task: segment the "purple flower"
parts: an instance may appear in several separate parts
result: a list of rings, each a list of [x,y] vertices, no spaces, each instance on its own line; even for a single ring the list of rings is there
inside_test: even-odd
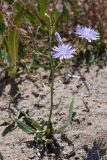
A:
[[[51,50],[53,50],[52,53],[51,52],[53,58],[59,58],[60,60],[65,59],[69,59],[73,57],[73,53],[77,50],[74,48],[69,44],[62,44],[64,43],[60,44],[57,46],[53,46],[55,47]]]
[[[90,42],[93,40],[96,40],[100,38],[100,36],[98,32],[93,29],[89,28],[91,27],[81,26],[77,26],[75,34],[79,35],[79,37],[84,38]]]
[[[59,43],[63,43],[62,39],[59,33],[57,31],[55,34],[56,39],[58,42]]]

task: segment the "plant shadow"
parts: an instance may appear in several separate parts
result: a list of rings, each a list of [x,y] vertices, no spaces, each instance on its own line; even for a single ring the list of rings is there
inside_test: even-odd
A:
[[[73,147],[73,144],[71,140],[65,135],[67,134],[61,134],[61,140],[66,143],[68,144],[68,146],[72,145]]]
[[[4,158],[1,152],[0,153],[0,160],[4,160]]]
[[[37,148],[38,150],[39,156],[39,160],[42,160],[44,157],[45,156],[49,157],[54,156],[54,159],[57,160],[59,158],[60,158],[61,151],[61,147],[57,141],[57,140],[53,138],[53,143],[51,144],[47,144],[43,141],[41,140],[27,141],[25,142],[28,148],[33,148],[33,149]]]
[[[3,137],[7,135],[8,133],[13,131],[15,128],[15,124],[13,123],[11,124],[10,124],[6,127],[2,133],[2,135]]]
[[[6,86],[9,82],[9,80],[8,76],[4,75],[6,76],[1,79],[0,80],[0,97],[1,97]],[[1,77],[0,76],[0,78],[1,78]]]
[[[71,150],[68,154],[68,150],[65,154],[65,151],[63,154],[64,147],[65,146],[61,145],[60,144],[54,137],[52,138],[53,142],[48,144],[45,143],[47,142],[43,142],[45,141],[35,139],[34,141],[28,141],[24,142],[28,148],[38,149],[39,159],[40,160],[44,159],[45,156],[49,158],[50,160],[51,158],[56,160],[66,158],[68,159],[74,156],[75,155],[74,150],[74,146],[72,142],[67,138],[65,134],[64,133],[61,137],[62,142],[63,142],[67,143],[70,148],[71,144],[73,147],[72,152]],[[36,158],[34,159],[38,158],[36,157],[37,153],[34,158]]]
[[[87,153],[87,155],[85,159],[86,160],[99,160],[103,159],[104,156],[106,156],[106,142],[102,139],[97,139],[99,140],[94,140],[93,145],[91,149],[88,148],[88,146],[85,146],[84,149]],[[104,160],[106,160],[105,158]]]
[[[15,79],[12,79],[11,84],[10,96],[12,97],[11,103],[13,103],[14,107],[16,107],[18,103],[19,99],[22,99],[18,86],[18,85],[15,81]]]
[[[9,92],[10,93],[5,93],[10,95],[9,96],[11,97],[10,103],[12,103],[14,107],[16,107],[18,103],[19,99],[20,100],[24,98],[22,97],[21,96],[18,86],[19,83],[16,83],[15,79],[13,79],[7,76],[5,76],[3,80],[0,81],[0,98],[3,94],[3,92],[4,92],[7,85],[11,85]]]

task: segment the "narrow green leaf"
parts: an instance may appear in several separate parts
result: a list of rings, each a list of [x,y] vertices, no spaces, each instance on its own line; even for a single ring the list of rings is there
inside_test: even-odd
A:
[[[13,77],[16,75],[17,69],[18,53],[18,48],[19,36],[19,32],[18,34],[20,26],[22,22],[24,14],[24,7],[20,7],[22,8],[20,10],[14,18],[13,24],[15,25],[10,29],[8,36],[8,51],[11,61],[11,67],[12,67],[9,73],[10,76]]]
[[[64,129],[68,126],[66,124],[62,126],[57,129],[55,129],[55,134],[60,134],[63,130],[64,132]]]
[[[30,22],[36,26],[39,24],[40,24],[39,19],[34,15],[27,9],[26,8],[25,16]]]
[[[34,132],[32,128],[26,124],[20,121],[16,120],[18,127],[22,129],[22,130],[28,134],[34,134]]]
[[[69,112],[67,120],[67,125],[70,125],[72,119],[73,113],[74,101],[74,99],[72,99],[69,110]]]
[[[46,0],[38,0],[38,8],[40,17],[44,19],[45,18],[46,8]]]
[[[50,121],[47,126],[46,134],[47,136],[51,136],[54,132],[54,129],[52,125],[52,122]]]
[[[43,128],[43,126],[39,125],[39,123],[34,120],[30,118],[26,118],[26,122],[36,129],[42,130]]]
[[[36,132],[36,137],[40,139],[42,139],[44,136],[44,132],[42,131],[38,131],[40,132]]]
[[[72,117],[73,113],[74,99],[72,99],[69,110],[68,117],[66,123],[62,126],[55,130],[55,133],[58,134],[60,133],[67,127],[71,124]]]
[[[3,16],[2,15],[1,13],[0,18],[0,34],[2,34],[5,29],[5,25]]]
[[[52,14],[54,19],[55,26],[59,24],[61,16],[61,15],[60,11],[59,13],[55,6],[53,6],[53,10]]]
[[[18,119],[22,117],[25,117],[24,120],[27,124],[35,128],[36,129],[43,130],[44,127],[42,126],[37,122],[31,118],[25,113],[24,112],[20,112],[20,115],[19,113]]]
[[[65,6],[64,6],[62,14],[62,18],[63,18],[65,24],[67,24],[69,19],[69,16],[68,11]]]

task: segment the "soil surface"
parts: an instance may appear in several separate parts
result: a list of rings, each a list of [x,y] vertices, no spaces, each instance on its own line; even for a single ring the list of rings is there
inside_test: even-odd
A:
[[[74,110],[72,125],[60,134],[55,136],[56,141],[54,146],[51,146],[51,150],[44,148],[42,142],[35,140],[33,135],[28,135],[21,130],[21,129],[17,127],[7,126],[0,126],[0,160],[64,160],[103,160],[107,160],[107,121],[107,67],[103,67],[103,68],[99,70],[98,66],[91,66],[88,73],[85,67],[78,70],[72,75],[69,73],[70,69],[64,70],[66,69],[61,70],[55,77],[54,105],[53,118],[52,117],[53,124],[56,128],[60,126],[65,123],[68,114],[70,102],[74,97]],[[27,74],[21,75],[15,79],[15,83],[14,83],[8,79],[3,79],[1,76],[0,85],[0,116],[4,117],[8,116],[10,111],[14,111],[18,110],[27,111],[29,115],[42,124],[43,119],[47,120],[49,112],[50,102],[50,89],[48,83],[48,72],[41,69],[37,73],[28,76]],[[17,96],[11,104],[9,110],[9,104],[13,96]],[[64,73],[66,73],[65,77],[68,79],[62,78],[64,77]]]

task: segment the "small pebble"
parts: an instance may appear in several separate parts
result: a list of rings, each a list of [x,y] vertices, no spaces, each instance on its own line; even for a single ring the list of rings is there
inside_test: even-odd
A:
[[[70,76],[69,78],[68,74],[64,74],[64,79],[63,77],[64,81],[63,79],[63,84],[69,84],[70,82]]]
[[[87,122],[87,125],[92,125],[92,122]]]
[[[39,95],[39,93],[37,91],[33,90],[30,92],[36,97],[40,96]]]

